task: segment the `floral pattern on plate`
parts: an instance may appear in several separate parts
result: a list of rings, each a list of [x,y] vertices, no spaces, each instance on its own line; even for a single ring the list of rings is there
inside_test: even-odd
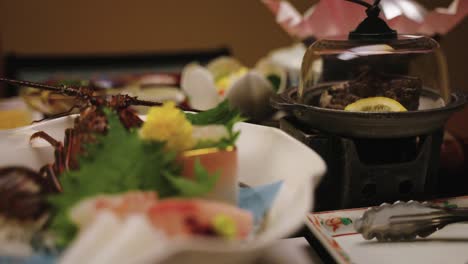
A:
[[[354,223],[357,218],[361,217],[363,213],[367,208],[355,208],[349,209],[311,213],[307,215],[306,224],[315,236],[329,252],[336,262],[342,264],[355,263],[351,258],[351,254],[344,249],[337,240],[337,238],[351,236],[357,234],[354,229]],[[464,196],[462,197],[448,198],[429,201],[430,204],[447,208],[468,207],[468,196]]]

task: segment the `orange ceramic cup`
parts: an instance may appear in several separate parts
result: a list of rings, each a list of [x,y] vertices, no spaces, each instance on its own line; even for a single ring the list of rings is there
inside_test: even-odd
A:
[[[183,152],[179,159],[183,165],[182,175],[189,178],[194,178],[194,169],[195,161],[198,159],[205,169],[211,174],[219,171],[220,175],[216,185],[213,191],[207,194],[205,198],[226,202],[232,204],[237,205],[238,187],[238,167],[237,150],[235,147],[231,147],[224,150],[222,150],[215,148],[209,148],[187,151]]]

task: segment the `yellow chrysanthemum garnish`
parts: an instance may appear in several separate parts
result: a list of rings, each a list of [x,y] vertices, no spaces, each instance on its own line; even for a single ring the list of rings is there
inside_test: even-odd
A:
[[[161,141],[166,142],[166,149],[178,152],[188,150],[194,147],[195,143],[192,136],[192,132],[193,128],[191,123],[186,118],[184,114],[181,110],[176,108],[174,102],[166,102],[160,107],[153,107],[148,111],[147,119],[144,123],[140,131],[140,137],[145,140]]]

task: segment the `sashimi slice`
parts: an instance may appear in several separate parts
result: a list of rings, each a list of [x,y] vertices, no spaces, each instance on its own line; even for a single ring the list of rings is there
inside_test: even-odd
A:
[[[193,126],[192,135],[192,136],[196,142],[204,141],[219,142],[221,139],[229,137],[229,133],[225,125],[206,125],[204,126]]]
[[[70,212],[70,219],[80,227],[84,227],[91,223],[94,217],[99,211],[108,210],[112,211],[117,216],[121,218],[125,217],[130,214],[141,213],[145,213],[158,199],[157,192],[128,192],[128,193],[117,195],[107,195],[99,196],[84,200],[74,206]]]
[[[208,236],[220,236],[215,229],[214,222],[221,217],[233,220],[235,231],[234,238],[246,238],[252,230],[253,224],[253,218],[250,212],[244,210],[234,206],[224,203],[200,199],[166,199],[160,201],[152,206],[148,211],[148,215],[152,223],[155,227],[165,231],[168,236],[191,236],[195,235]]]
[[[143,255],[150,251],[154,254],[159,253],[156,255],[165,255],[164,251],[167,251],[168,242],[166,236],[160,231],[154,228],[144,215],[131,215],[120,225],[119,229],[115,231],[113,239],[108,242],[87,264],[116,263],[135,263],[132,259],[136,256]],[[159,252],[154,252],[156,250]]]
[[[116,231],[120,226],[120,220],[112,212],[104,211],[104,212],[97,214],[92,224],[87,228],[82,230],[78,236],[67,249],[59,261],[60,264],[74,264],[89,263],[91,257],[97,254],[114,236]]]

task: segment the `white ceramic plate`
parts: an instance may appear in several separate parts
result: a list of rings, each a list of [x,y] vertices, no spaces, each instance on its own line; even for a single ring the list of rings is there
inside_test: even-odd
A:
[[[397,263],[402,264],[415,264],[468,263],[468,223],[462,223],[449,225],[424,239],[420,238],[414,241],[398,242],[378,242],[374,239],[369,241],[365,240],[361,235],[356,233],[353,226],[354,221],[358,218],[362,216],[366,208],[351,209],[313,213],[308,215],[306,221],[307,225],[314,235],[327,250],[337,263],[344,264],[352,263],[361,264],[372,263],[389,264]],[[468,207],[468,196],[432,201],[443,206],[454,207]]]
[[[278,239],[286,237],[302,226],[304,217],[312,209],[314,194],[314,189],[326,169],[323,160],[312,150],[283,132],[277,129],[244,123],[239,123],[236,128],[242,132],[237,145],[239,153],[239,180],[247,184],[253,186],[269,183],[280,180],[284,181],[279,194],[269,214],[265,230],[251,241],[239,243],[222,243],[210,241],[203,241],[181,244],[169,248],[165,254],[151,257],[161,259],[167,258],[169,263],[246,263],[252,261],[261,254],[263,249]],[[35,142],[34,147],[29,144],[29,137],[33,132],[42,130],[59,140],[63,139],[64,129],[73,125],[73,117],[68,116],[3,133],[0,139],[0,166],[21,165],[36,169],[53,160],[53,149],[43,142]]]

